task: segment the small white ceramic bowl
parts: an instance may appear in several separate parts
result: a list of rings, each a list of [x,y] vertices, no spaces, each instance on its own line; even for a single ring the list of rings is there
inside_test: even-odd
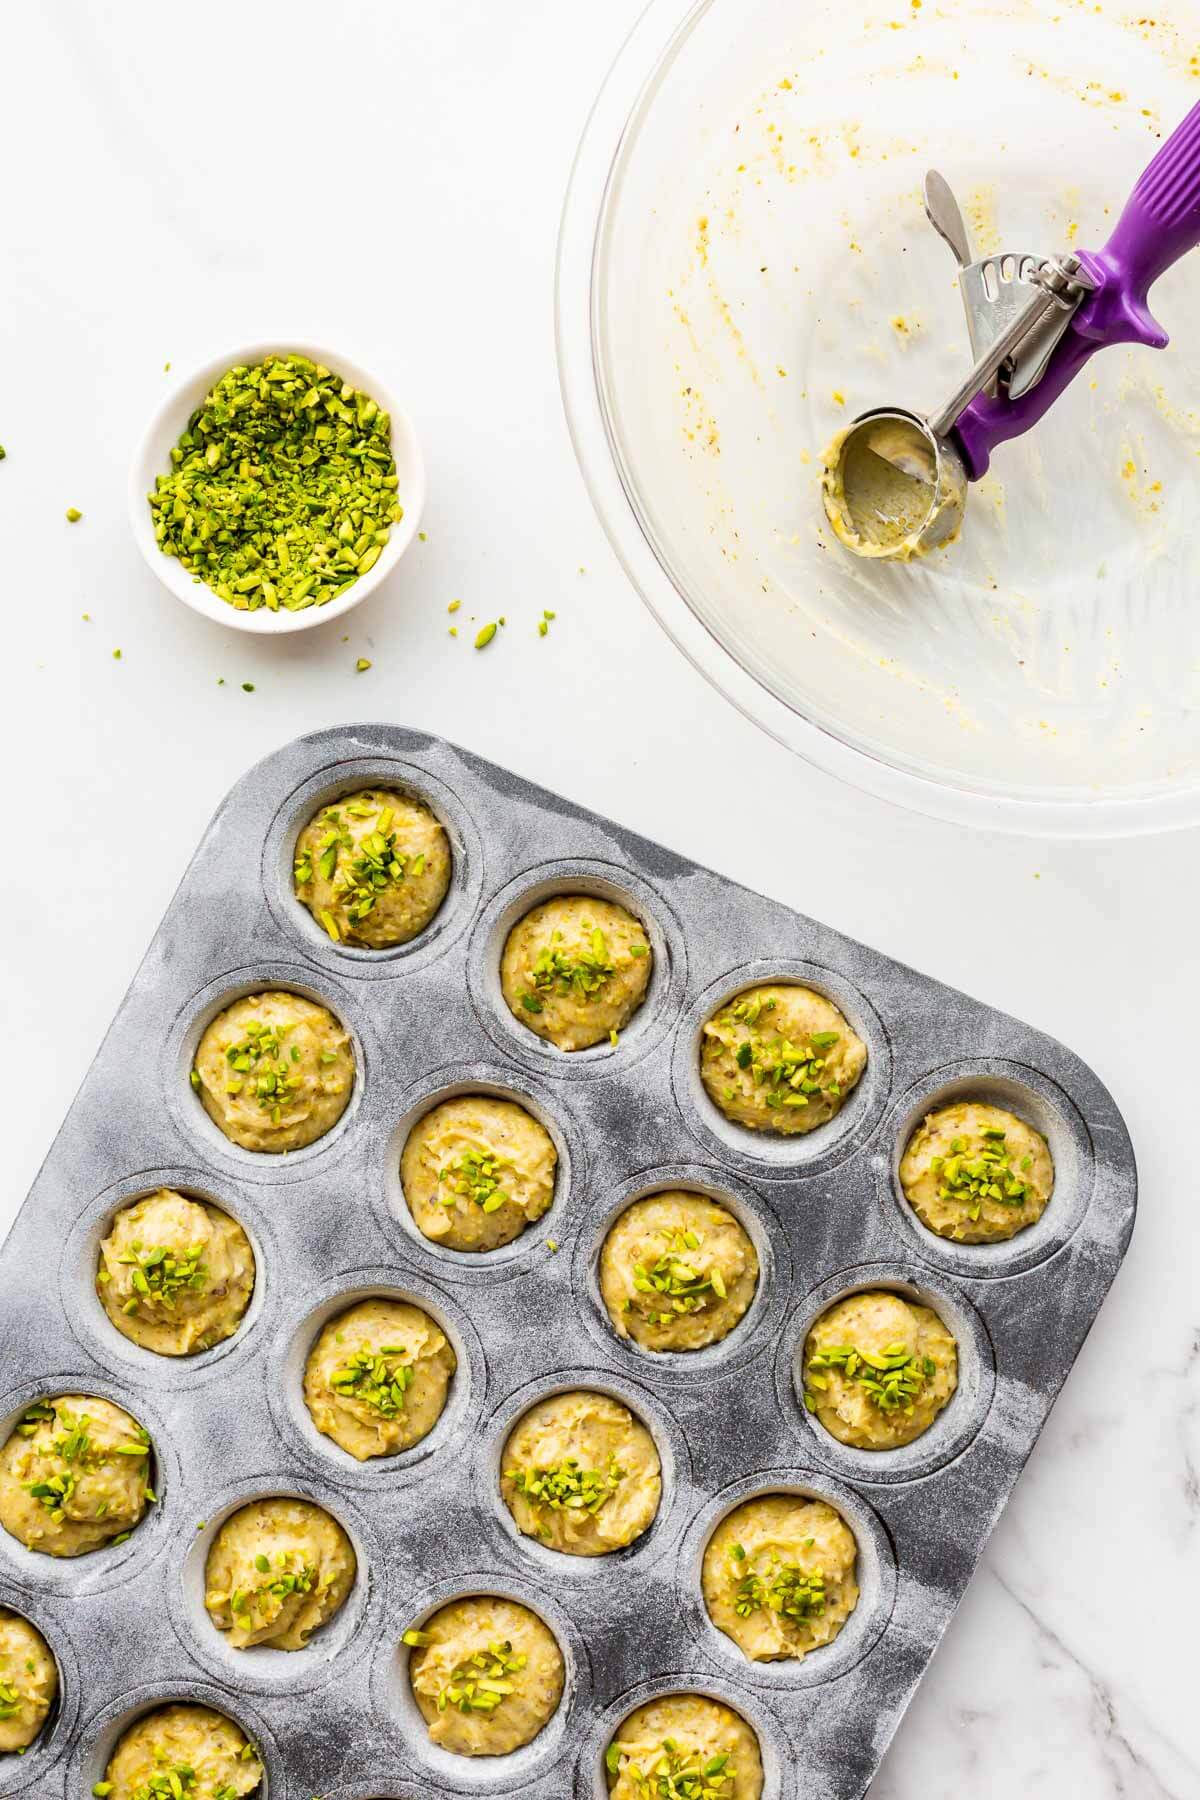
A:
[[[132,465],[129,494],[130,520],[136,541],[149,567],[178,600],[218,623],[251,633],[276,634],[304,630],[343,616],[367,596],[390,574],[416,534],[426,498],[425,466],[412,423],[385,382],[339,352],[312,343],[288,339],[260,342],[234,349],[212,360],[175,387],[153,418]],[[299,354],[323,365],[369,395],[390,415],[392,452],[395,459],[403,517],[391,529],[391,535],[377,563],[337,599],[298,611],[237,610],[157,546],[148,498],[158,476],[170,468],[170,453],[202,399],[229,368],[260,363],[267,355]]]

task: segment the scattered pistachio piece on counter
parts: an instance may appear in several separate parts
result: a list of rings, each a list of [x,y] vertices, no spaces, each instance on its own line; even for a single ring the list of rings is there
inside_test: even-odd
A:
[[[68,508],[65,515],[68,522],[73,523],[79,522],[83,516],[82,512],[77,508],[72,506]]]
[[[496,622],[491,622],[481,628],[474,641],[474,649],[480,650],[486,647],[495,638],[498,627]]]
[[[372,660],[360,657],[356,662],[355,667],[357,672],[367,672],[372,666]]]

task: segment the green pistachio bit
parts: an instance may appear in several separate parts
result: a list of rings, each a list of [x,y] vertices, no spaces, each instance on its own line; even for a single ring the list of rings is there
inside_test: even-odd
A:
[[[416,1628],[410,1628],[403,1633],[403,1643],[410,1648],[422,1648],[428,1646],[433,1640],[432,1633]]]
[[[283,1104],[287,1103],[295,1090],[301,1087],[303,1078],[295,1069],[289,1049],[283,1045],[282,1033],[256,1019],[247,1022],[245,1038],[227,1047],[225,1054],[230,1073],[226,1092],[236,1093],[247,1087],[261,1108],[277,1119]]]
[[[237,610],[297,610],[331,601],[376,563],[393,524],[402,516],[390,439],[390,418],[373,400],[301,355],[289,354],[228,370],[192,415],[149,499],[158,546]]]
[[[582,1469],[576,1458],[568,1458],[551,1467],[522,1469],[516,1467],[505,1472],[519,1491],[537,1508],[547,1507],[553,1510],[585,1511],[594,1517],[617,1490],[626,1473],[618,1464],[615,1455],[610,1455],[606,1470]]]
[[[177,1763],[157,1770],[148,1777],[146,1781],[133,1790],[132,1800],[190,1800],[191,1795],[201,1800],[200,1794],[196,1788],[196,1772],[189,1764]],[[224,1784],[213,1791],[213,1800],[221,1800],[221,1795],[227,1791],[232,1797],[234,1790]]]
[[[754,1029],[764,1011],[773,1011],[773,1003],[749,996],[727,1007],[715,1020],[716,1035],[705,1036],[704,1056],[710,1059],[731,1054],[738,1069],[749,1072],[755,1082],[768,1088],[763,1100],[768,1107],[805,1108],[817,1094],[840,1099],[840,1089],[827,1069],[826,1052],[839,1042],[841,1033],[830,1031],[810,1033],[807,1043],[796,1044],[780,1034],[760,1033]]]
[[[490,622],[481,628],[474,641],[474,649],[480,650],[486,647],[496,637],[497,627],[496,622]]]
[[[735,1611],[742,1618],[764,1608],[781,1616],[795,1620],[814,1618],[823,1615],[826,1602],[825,1580],[823,1572],[804,1573],[796,1563],[786,1563],[775,1559],[764,1575],[754,1571],[742,1574],[739,1566],[734,1569],[737,1579],[734,1600]],[[734,1556],[730,1559],[738,1566],[745,1558],[744,1549],[741,1558]]]
[[[561,995],[573,994],[584,999],[592,999],[616,971],[611,958],[605,934],[597,927],[591,931],[587,946],[572,956],[560,949],[561,934],[555,931],[549,944],[539,952],[532,965],[531,974],[534,987],[542,992],[554,991]],[[541,1011],[541,1006],[529,1006],[523,994],[522,1001],[530,1011]]]
[[[488,1644],[455,1666],[448,1682],[440,1689],[437,1701],[438,1711],[445,1711],[452,1705],[463,1713],[479,1712],[490,1715],[516,1690],[516,1684],[511,1678],[525,1667],[528,1658],[522,1654],[514,1655],[510,1641],[491,1640]]]
[[[827,1379],[813,1371],[836,1368],[847,1379],[860,1384],[874,1404],[883,1412],[910,1411],[925,1382],[936,1371],[932,1359],[911,1357],[901,1344],[888,1345],[883,1355],[878,1355],[850,1346],[829,1346],[809,1356],[805,1373],[808,1386],[820,1390],[827,1386]]]
[[[982,1130],[983,1142],[973,1154],[962,1137],[952,1139],[951,1156],[931,1158],[931,1172],[939,1178],[939,1198],[964,1205],[972,1219],[979,1218],[984,1202],[993,1202],[1003,1206],[1021,1207],[1030,1196],[1030,1186],[1014,1173],[1006,1147],[1006,1132],[995,1128]],[[1021,1164],[1022,1173],[1028,1170],[1032,1158],[1025,1157]]]
[[[355,668],[357,672],[365,672],[370,670],[373,665],[371,660],[366,658],[360,658],[356,660]],[[364,563],[360,564],[359,573],[366,573],[365,558]],[[376,559],[380,551],[377,546],[374,553]]]
[[[659,1234],[666,1241],[666,1249],[654,1261],[638,1262],[634,1268],[634,1287],[644,1298],[640,1303],[640,1310],[647,1311],[650,1323],[668,1323],[675,1317],[699,1312],[712,1303],[712,1297],[724,1298],[725,1285],[718,1271],[703,1272],[695,1267],[691,1253],[701,1246],[703,1239],[694,1232],[675,1232],[665,1229]]]
[[[440,1169],[438,1179],[448,1190],[441,1197],[442,1205],[453,1206],[457,1196],[479,1205],[485,1214],[496,1213],[509,1197],[502,1187],[502,1173],[513,1166],[486,1151],[467,1148],[456,1158]]]
[[[201,1247],[193,1244],[183,1256],[161,1247],[145,1250],[140,1246],[118,1258],[118,1263],[130,1267],[129,1281],[134,1290],[132,1311],[144,1308],[150,1315],[160,1308],[173,1312],[178,1296],[185,1291],[201,1292],[208,1284],[208,1271],[201,1258]],[[127,1452],[130,1446],[121,1446]],[[127,1304],[123,1310],[131,1311]]]
[[[317,842],[315,865],[313,850],[301,851],[294,864],[294,879],[299,890],[313,883],[314,869],[323,881],[332,885],[336,903],[353,926],[362,922],[373,910],[381,893],[405,879],[409,858],[397,848],[393,826],[393,808],[380,809],[373,830],[356,839],[343,820],[340,808],[330,807],[320,817],[319,824],[325,828]],[[318,916],[336,942],[339,934],[335,920],[324,910]],[[424,871],[424,857],[413,859],[412,872],[418,875]],[[355,818],[367,817],[372,809],[346,808]]]
[[[389,1346],[378,1350],[363,1348],[353,1353],[330,1377],[331,1388],[339,1397],[356,1401],[381,1418],[393,1418],[404,1410],[407,1390],[415,1379],[412,1364],[400,1360],[407,1354],[403,1346]]]
[[[682,1745],[675,1739],[665,1738],[649,1763],[634,1760],[635,1753],[619,1743],[611,1746],[605,1762],[612,1773],[620,1772],[631,1779],[637,1800],[731,1800],[736,1772],[728,1752],[708,1757],[700,1750]]]
[[[68,522],[73,523],[79,522],[83,516],[82,512],[77,508],[72,506],[68,508],[65,515]]]

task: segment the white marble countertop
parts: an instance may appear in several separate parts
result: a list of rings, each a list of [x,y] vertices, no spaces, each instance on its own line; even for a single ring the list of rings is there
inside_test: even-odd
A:
[[[638,0],[442,0],[442,5],[211,0],[200,12],[126,0],[118,8],[63,1],[6,9],[0,58],[0,443],[0,591],[5,609],[3,733],[13,809],[2,908],[7,1042],[1,1223],[18,1207],[200,833],[223,791],[253,759],[302,730],[353,718],[387,718],[447,735],[1060,1036],[1092,1063],[1126,1112],[1141,1164],[1142,1213],[1127,1263],[873,1788],[877,1800],[1179,1799],[1200,1793],[1196,1620],[1200,1586],[1200,1225],[1190,1159],[1198,838],[1082,847],[968,835],[855,795],[789,758],[710,691],[661,636],[614,562],[579,479],[559,404],[551,329],[556,223],[571,154],[599,77],[638,10]],[[125,481],[132,448],[165,381],[222,348],[281,331],[341,345],[406,393],[430,460],[428,538],[348,621],[275,644],[245,639],[183,611],[142,566],[125,523]],[[446,604],[461,596],[464,616],[508,616],[504,640],[483,656],[447,636]],[[309,130],[308,95],[336,91],[337,120]],[[534,635],[543,607],[559,614],[549,638]]]

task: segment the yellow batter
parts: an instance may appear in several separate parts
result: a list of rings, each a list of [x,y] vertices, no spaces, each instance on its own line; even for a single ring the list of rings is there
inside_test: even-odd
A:
[[[323,808],[300,833],[294,857],[295,893],[333,940],[378,950],[407,942],[425,929],[443,902],[453,869],[446,831],[427,806],[390,789],[365,789]]]
[[[191,1080],[208,1114],[225,1135],[247,1150],[281,1153],[306,1147],[330,1130],[349,1104],[355,1079],[354,1052],[348,1033],[327,1009],[293,992],[270,991],[233,1002],[210,1023],[199,1042]]]
[[[950,1400],[957,1385],[957,1346],[951,1333],[933,1310],[893,1292],[874,1290],[853,1294],[833,1305],[814,1322],[806,1340],[803,1363],[805,1405],[841,1443],[868,1450],[887,1450],[907,1444],[925,1432]]]
[[[899,1173],[903,1193],[924,1225],[941,1236],[970,1244],[1008,1240],[1036,1222],[1046,1208],[1054,1186],[1054,1167],[1048,1146],[1041,1134],[1010,1112],[985,1103],[966,1100],[932,1112],[912,1136],[900,1164]]]
[[[204,1705],[179,1702],[161,1707],[141,1718],[123,1734],[107,1766],[104,1776],[106,1800],[158,1800],[159,1784],[165,1776],[164,1800],[176,1793],[170,1777],[174,1776],[186,1800],[239,1800],[259,1789],[264,1773],[256,1749],[232,1719]]]
[[[42,1730],[58,1692],[57,1666],[43,1635],[25,1618],[0,1606],[0,1754],[20,1752],[29,1746]]]
[[[417,1443],[431,1431],[442,1414],[456,1367],[455,1353],[440,1328],[423,1310],[407,1302],[377,1297],[363,1300],[328,1322],[318,1336],[305,1364],[304,1397],[315,1427],[360,1461],[397,1454]]]
[[[703,1595],[710,1618],[753,1661],[798,1659],[835,1638],[858,1603],[855,1537],[837,1511],[825,1502],[784,1493],[748,1499],[723,1519],[714,1532],[705,1551],[702,1574]]]
[[[600,1257],[600,1291],[616,1331],[650,1351],[694,1351],[723,1339],[741,1320],[754,1297],[758,1279],[758,1260],[752,1241],[732,1213],[703,1194],[672,1189],[634,1202],[621,1214],[607,1234]]]
[[[651,1800],[660,1795],[697,1795],[706,1800],[760,1800],[764,1779],[757,1737],[741,1715],[719,1701],[695,1694],[673,1693],[651,1700],[629,1715],[607,1749],[605,1761],[608,1787],[613,1800]]]
[[[643,1002],[651,975],[653,955],[644,927],[632,914],[617,904],[587,895],[562,895],[537,905],[511,929],[505,945],[500,968],[502,993],[514,1016],[540,1037],[566,1052],[578,1051],[605,1040],[613,1040]]]
[[[501,1494],[520,1531],[553,1549],[571,1555],[596,1556],[623,1548],[642,1534],[654,1520],[661,1500],[661,1466],[651,1433],[623,1404],[609,1396],[584,1389],[553,1395],[533,1406],[518,1420],[505,1445],[502,1460]]]
[[[454,1098],[437,1105],[413,1127],[401,1156],[401,1179],[405,1198],[419,1231],[432,1241],[458,1251],[483,1253],[509,1243],[548,1210],[554,1196],[557,1153],[548,1132],[524,1108],[509,1100],[477,1095]]]
[[[67,1395],[40,1401],[30,1406],[0,1452],[0,1525],[30,1549],[65,1559],[86,1554],[130,1533],[156,1498],[150,1486],[152,1452],[148,1434],[126,1411],[96,1396]]]
[[[405,1633],[405,1643],[411,1646],[409,1676],[414,1698],[428,1726],[430,1741],[451,1752],[466,1756],[503,1756],[532,1741],[554,1714],[562,1698],[565,1664],[555,1636],[531,1610],[511,1600],[482,1596],[453,1601],[432,1615],[423,1626]]]
[[[299,1498],[275,1497],[253,1501],[232,1514],[217,1531],[206,1562],[206,1608],[213,1622],[235,1650],[263,1644],[285,1652],[305,1649],[311,1634],[335,1615],[347,1598],[355,1580],[356,1560],[352,1544],[342,1527],[324,1509]]]
[[[822,496],[826,514],[838,539],[857,556],[908,562],[953,539],[960,527],[966,498],[966,479],[956,459],[944,451],[938,456],[925,432],[906,419],[887,416],[856,422],[836,437],[823,457]]]
[[[831,1000],[808,988],[792,984],[767,984],[744,991],[722,1007],[703,1027],[700,1057],[700,1074],[711,1100],[726,1117],[746,1127],[784,1135],[806,1133],[833,1119],[858,1081],[866,1064],[866,1047]]]
[[[96,1292],[112,1324],[134,1343],[163,1355],[180,1356],[204,1351],[234,1334],[254,1292],[255,1258],[243,1228],[217,1207],[164,1188],[121,1208],[100,1247]]]

